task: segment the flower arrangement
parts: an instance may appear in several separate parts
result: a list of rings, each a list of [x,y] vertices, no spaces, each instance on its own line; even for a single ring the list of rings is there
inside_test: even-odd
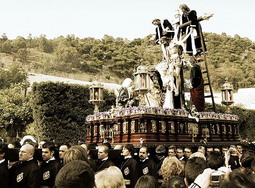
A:
[[[231,114],[215,113],[216,112],[199,112],[199,118],[202,119],[212,119],[227,120],[231,120],[238,121],[239,119],[239,118],[237,115]]]
[[[86,117],[86,121],[91,121],[98,120],[102,119],[100,120],[105,119],[110,119],[111,118],[111,114],[108,112],[100,112],[98,113],[93,115],[89,115]]]
[[[133,115],[138,114],[144,114],[161,115],[169,115],[182,116],[186,117],[188,116],[188,112],[184,109],[172,109],[159,107],[155,107],[137,106],[139,107],[134,107],[122,108],[118,111],[117,116]]]

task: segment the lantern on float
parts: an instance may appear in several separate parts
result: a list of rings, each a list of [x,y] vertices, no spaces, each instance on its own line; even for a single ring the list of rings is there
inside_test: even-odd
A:
[[[143,93],[141,94],[147,93],[150,87],[149,76],[148,71],[148,67],[144,66],[140,66],[137,68],[137,72],[136,72],[132,75],[134,75],[134,82],[135,86],[134,91],[140,93],[138,94]]]
[[[234,102],[233,97],[233,86],[232,84],[228,82],[228,78],[226,78],[221,90],[222,97],[222,101],[221,103],[225,105],[226,105],[227,109],[227,112],[231,113],[230,112],[230,104],[231,106]]]
[[[145,106],[146,104],[146,100],[147,100],[145,96],[149,90],[150,88],[150,80],[148,71],[148,67],[144,66],[140,66],[136,69],[138,70],[133,74],[134,76],[134,91],[137,95],[139,99],[139,105],[141,106]]]
[[[90,98],[89,102],[94,105],[95,105],[94,114],[95,112],[95,114],[99,112],[99,105],[104,101],[103,98],[103,84],[102,84],[98,82],[93,82],[91,86],[89,87],[90,93]]]

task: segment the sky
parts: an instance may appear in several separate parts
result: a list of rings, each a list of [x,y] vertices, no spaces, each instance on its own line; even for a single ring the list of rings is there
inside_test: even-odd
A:
[[[197,11],[197,15],[200,16],[204,13],[212,13],[215,15],[209,20],[201,23],[204,32],[210,32],[220,34],[224,32],[228,35],[233,36],[237,34],[242,37],[246,37],[255,42],[255,20],[254,22],[255,14],[254,8],[255,6],[255,0],[0,0],[0,36],[5,32],[9,39],[15,39],[18,35],[27,38],[31,33],[33,37],[38,37],[43,33],[48,39],[73,34],[77,37],[81,38],[90,37],[100,39],[106,34],[115,38],[119,37],[131,40],[135,38],[143,38],[150,34],[154,34],[155,28],[150,22],[155,18],[173,20],[174,10],[178,9],[179,4],[185,3],[192,9]]]

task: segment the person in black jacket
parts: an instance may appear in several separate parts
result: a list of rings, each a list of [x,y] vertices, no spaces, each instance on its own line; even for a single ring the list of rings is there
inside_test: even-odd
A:
[[[114,166],[114,164],[108,157],[109,149],[106,145],[102,145],[98,147],[98,154],[97,169],[96,171],[100,171],[111,166]]]
[[[40,184],[40,170],[38,166],[37,161],[33,159],[34,154],[35,150],[33,145],[27,143],[20,148],[19,157],[19,162],[15,163],[10,170],[11,182],[11,187],[16,188],[25,188],[23,187],[30,188],[39,188]]]
[[[195,34],[192,31],[192,36],[188,37],[187,42],[186,49],[186,53],[190,55],[199,55],[203,52],[202,47],[202,45],[200,37],[200,32],[201,34],[202,39],[203,37],[202,32],[200,27],[199,22],[197,18],[197,14],[195,10],[190,10],[190,8],[185,4],[181,4],[179,7],[182,12],[181,23],[183,24],[187,22],[191,21],[191,22],[190,26],[183,27],[181,32],[182,32],[183,35],[187,34],[190,30],[190,29],[194,29],[196,31]],[[206,47],[204,42],[203,43],[204,49],[206,52]],[[193,53],[196,52],[195,54]],[[195,44],[192,44],[193,43]]]
[[[139,154],[140,161],[139,163],[140,169],[140,173],[141,177],[143,175],[150,175],[157,179],[158,177],[157,168],[156,164],[153,160],[148,157],[149,156],[148,149],[147,147],[142,147],[141,149],[140,147]]]
[[[50,188],[54,186],[55,179],[57,174],[61,167],[59,161],[54,158],[55,149],[55,145],[54,144],[50,142],[47,142],[42,145],[42,156],[43,162],[42,162],[40,170],[41,170],[41,186],[48,187]]]
[[[3,144],[0,144],[0,182],[1,188],[9,188],[9,184],[10,182],[9,178],[8,165],[8,161],[4,159],[5,155],[7,146]]]
[[[190,76],[192,88],[190,89],[191,99],[192,102],[196,108],[198,112],[204,111],[205,107],[204,90],[204,82],[200,66],[197,64],[195,59],[191,59],[191,67]]]
[[[138,180],[139,176],[138,164],[136,160],[132,157],[132,153],[134,149],[134,146],[131,144],[125,144],[122,151],[122,155],[124,156],[124,160],[121,162],[120,169],[122,172],[124,179],[130,181],[130,185],[129,183],[125,186],[128,188],[134,188],[135,185],[137,180]]]

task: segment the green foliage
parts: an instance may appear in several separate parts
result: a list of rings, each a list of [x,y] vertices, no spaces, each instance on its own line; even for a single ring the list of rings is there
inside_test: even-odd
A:
[[[39,69],[37,72],[48,72],[57,74],[70,73],[96,74],[103,79],[108,75],[112,78],[122,80],[127,77],[132,77],[134,68],[140,65],[154,65],[158,63],[162,60],[162,52],[160,46],[155,44],[155,41],[150,41],[151,35],[149,35],[143,39],[139,38],[130,41],[122,38],[113,38],[112,36],[106,35],[101,39],[88,38],[80,39],[72,35],[63,36],[53,39],[47,39],[45,35],[35,38],[29,35],[27,39],[20,37],[10,41],[4,33],[0,39],[0,52],[10,55],[19,62],[26,65],[29,61],[30,68]],[[250,40],[236,35],[232,37],[224,33],[220,35],[212,33],[204,33],[208,52],[207,53],[208,66],[212,85],[214,90],[219,90],[225,78],[228,77],[229,81],[234,83],[234,90],[243,87],[255,87],[255,81],[253,71],[255,67],[255,44]],[[37,55],[41,53],[45,55]]]
[[[13,119],[13,124],[14,126],[12,131],[15,133],[20,132],[18,133],[22,133],[27,125],[33,121],[31,104],[29,98],[30,100],[29,96],[25,96],[25,92],[24,88],[20,85],[16,85],[10,88],[0,90],[0,124],[3,128],[4,127],[8,126],[11,119]]]
[[[37,44],[40,51],[43,52],[48,53],[52,53],[54,49],[54,48],[53,44],[51,40],[47,40],[45,35],[41,35],[37,40]]]
[[[23,86],[23,88],[26,88],[28,85],[27,77],[27,73],[21,68],[16,64],[12,64],[12,65],[9,70],[0,69],[0,89],[3,89],[11,87],[11,85],[19,84]]]
[[[255,121],[255,110],[248,110],[238,106],[235,106],[231,108],[231,113],[239,116],[239,127],[240,135],[241,139],[246,139],[250,141],[254,141],[255,137],[254,123]],[[221,105],[217,105],[217,112],[222,113],[226,113],[226,107]]]
[[[36,125],[38,137],[42,140],[48,139],[48,140],[52,139],[59,143],[66,142],[76,143],[80,140],[86,140],[86,129],[85,122],[86,116],[93,113],[93,105],[89,103],[89,88],[84,86],[76,85],[72,85],[60,83],[45,82],[43,83],[33,85],[33,97],[34,123]],[[106,102],[105,106],[100,110],[109,110],[112,103],[113,94],[105,92]]]

